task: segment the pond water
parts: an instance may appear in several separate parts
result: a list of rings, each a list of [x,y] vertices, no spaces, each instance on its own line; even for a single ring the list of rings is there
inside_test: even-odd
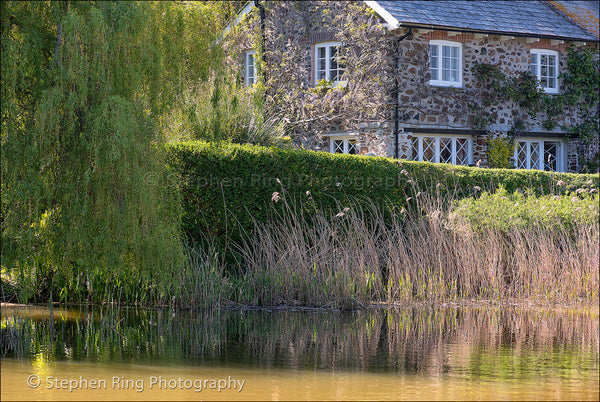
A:
[[[1,400],[127,399],[132,400],[172,399],[316,400],[599,400],[599,313],[597,307],[576,307],[566,308],[469,306],[415,307],[338,312],[321,310],[223,310],[208,312],[164,310],[96,309],[63,310],[29,306],[3,305],[1,327]]]

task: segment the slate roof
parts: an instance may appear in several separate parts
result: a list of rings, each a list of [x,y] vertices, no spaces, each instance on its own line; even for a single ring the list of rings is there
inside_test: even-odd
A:
[[[567,1],[562,1],[550,1],[550,3],[563,13],[579,26],[595,36],[597,39],[600,38],[599,13],[600,2],[596,1],[575,1],[571,0]]]
[[[560,10],[546,1],[491,1],[487,0],[469,1],[457,1],[453,0],[439,1],[402,0],[398,1],[377,1],[378,4],[402,25],[419,25],[437,27],[455,28],[481,32],[552,37],[563,39],[595,41],[599,38],[578,25]]]

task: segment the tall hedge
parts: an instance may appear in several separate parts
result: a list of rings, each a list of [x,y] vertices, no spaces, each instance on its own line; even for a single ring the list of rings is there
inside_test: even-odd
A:
[[[540,194],[574,190],[590,180],[598,187],[599,174],[586,175],[548,172],[535,170],[487,169],[424,162],[400,161],[389,158],[334,154],[319,152],[222,143],[187,142],[168,145],[168,160],[174,184],[179,186],[183,196],[184,207],[183,226],[186,233],[193,239],[211,238],[220,242],[239,239],[241,227],[248,233],[253,226],[253,219],[264,222],[271,213],[284,205],[283,200],[276,201],[279,195],[297,206],[302,205],[305,213],[318,209],[335,214],[347,206],[370,202],[389,211],[404,206],[408,197],[413,197],[418,192],[434,191],[451,192],[454,198],[473,195],[475,186],[493,191],[501,182],[508,192],[530,189]],[[562,180],[565,185],[556,186]]]

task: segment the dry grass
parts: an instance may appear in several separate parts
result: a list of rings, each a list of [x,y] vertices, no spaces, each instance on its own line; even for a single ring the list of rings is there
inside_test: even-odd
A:
[[[444,206],[453,204],[433,195],[419,194],[412,207],[402,212],[404,216],[390,222],[374,207],[367,210],[351,206],[329,216],[323,214],[309,217],[293,203],[287,204],[282,214],[274,214],[268,224],[256,224],[254,231],[240,248],[246,273],[237,284],[234,299],[238,302],[255,305],[295,304],[341,308],[354,308],[374,302],[441,302],[460,299],[506,300],[511,299],[531,300],[548,303],[598,300],[599,225],[597,220],[573,223],[568,227],[553,226],[551,230],[537,224],[516,226],[508,231],[504,228],[475,228],[468,220],[452,218]],[[277,202],[287,202],[284,197]]]

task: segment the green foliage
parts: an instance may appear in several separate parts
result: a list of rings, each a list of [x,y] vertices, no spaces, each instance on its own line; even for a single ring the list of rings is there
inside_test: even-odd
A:
[[[582,186],[589,180],[598,188],[599,176],[548,172],[532,170],[485,169],[421,162],[397,161],[389,158],[360,156],[220,143],[190,142],[168,145],[169,163],[174,179],[181,188],[184,208],[183,227],[188,236],[198,240],[214,235],[221,245],[232,239],[239,242],[241,229],[249,234],[256,222],[266,222],[271,212],[270,204],[280,211],[283,203],[276,200],[284,197],[308,213],[338,213],[345,207],[355,205],[370,208],[374,204],[391,214],[397,213],[410,202],[414,202],[417,193],[443,194],[449,192],[454,197],[472,196],[476,185],[483,189],[493,190],[501,182],[509,192],[529,189],[538,194],[552,194],[565,189],[572,191]],[[562,180],[565,186],[560,188],[555,184]]]
[[[595,55],[590,51],[578,52],[570,48],[568,51],[568,71],[561,76],[566,89],[562,97],[566,105],[576,106],[580,112],[582,122],[570,128],[571,132],[579,134],[583,139],[591,140],[599,135],[599,108],[600,96],[598,90],[600,86],[600,69],[598,66],[597,54]]]
[[[484,191],[479,198],[468,197],[455,202],[454,213],[454,218],[459,217],[467,220],[472,227],[478,230],[493,229],[508,234],[516,230],[540,228],[547,231],[572,231],[581,226],[588,225],[592,226],[599,218],[598,190],[597,185],[591,184],[574,191],[566,191],[559,195],[534,196],[529,192],[524,194],[518,191],[510,193],[501,184],[495,192]]]
[[[290,141],[285,135],[284,125],[280,119],[265,110],[261,96],[257,95],[257,88],[249,88],[242,85],[231,77],[215,76],[204,82],[197,84],[198,89],[195,94],[187,93],[183,96],[183,101],[180,109],[173,111],[164,121],[164,131],[165,139],[172,142],[202,139],[206,140],[225,141],[242,144],[247,143],[266,146],[271,145],[285,146]]]
[[[487,141],[488,147],[487,156],[488,154],[488,163],[491,168],[510,168],[509,160],[512,156],[514,152],[515,146],[515,141],[509,138],[505,137],[499,137]]]
[[[560,76],[565,89],[563,93],[556,95],[548,95],[539,87],[536,79],[529,71],[525,71],[514,77],[510,77],[502,72],[498,66],[482,63],[474,66],[473,70],[479,82],[480,104],[472,107],[475,112],[473,123],[474,128],[485,129],[496,122],[497,115],[488,109],[508,101],[512,101],[532,119],[536,119],[540,113],[543,117],[542,126],[547,130],[553,130],[558,124],[559,118],[564,116],[567,110],[571,107],[578,123],[561,127],[570,133],[579,137],[587,144],[597,143],[600,130],[599,105],[600,101],[598,89],[600,85],[600,71],[597,60],[598,55],[587,49],[579,51],[571,47],[567,51],[567,71]],[[512,132],[516,134],[527,127],[517,112]],[[591,161],[593,165],[597,167],[597,161]],[[522,127],[517,127],[518,122]],[[594,157],[599,158],[597,153]]]
[[[538,85],[536,77],[532,75],[530,71],[524,71],[513,78],[502,72],[499,66],[483,63],[473,65],[472,69],[479,82],[480,105],[474,106],[475,112],[473,124],[475,128],[484,129],[496,122],[497,115],[489,111],[489,108],[511,100],[526,112],[530,118],[535,119],[540,112],[545,111],[547,118],[545,124],[552,125],[548,120],[555,116],[545,109],[547,105],[552,104],[556,110],[555,100],[544,92]],[[527,126],[520,128],[515,126],[512,131],[519,131]],[[524,123],[521,119],[517,118],[520,123]]]
[[[180,202],[175,186],[168,181],[163,149],[160,145],[160,125],[166,115],[180,103],[179,94],[192,83],[206,78],[219,52],[212,46],[220,21],[212,11],[220,4],[168,2],[101,2],[2,2],[2,127],[2,264],[23,286],[24,300],[98,301],[125,300],[130,302],[154,300],[167,292],[174,274],[183,266],[183,250],[180,237]]]
[[[598,54],[590,51],[578,52],[568,49],[568,71],[561,76],[566,90],[561,96],[565,104],[576,109],[578,113],[579,122],[567,128],[569,132],[583,139],[584,143],[595,145],[597,150],[600,139],[600,94],[598,88],[600,88],[600,68],[598,64]],[[596,150],[595,154],[589,155],[585,164],[590,171],[598,171],[600,164],[600,151]]]

